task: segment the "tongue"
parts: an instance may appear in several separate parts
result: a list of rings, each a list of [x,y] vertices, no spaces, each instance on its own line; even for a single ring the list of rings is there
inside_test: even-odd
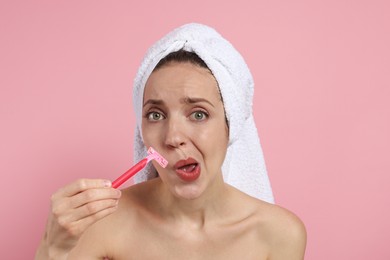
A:
[[[190,165],[186,165],[182,167],[179,168],[185,172],[191,172],[195,169],[196,165],[197,164],[188,164]]]

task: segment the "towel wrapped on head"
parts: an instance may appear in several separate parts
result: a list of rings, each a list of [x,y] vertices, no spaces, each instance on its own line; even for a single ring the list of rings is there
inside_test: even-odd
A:
[[[254,86],[253,79],[248,67],[242,57],[231,44],[212,28],[200,24],[192,23],[181,26],[169,33],[153,45],[148,51],[139,69],[134,82],[133,95],[133,102],[136,115],[137,125],[135,130],[134,157],[135,161],[139,161],[147,155],[147,149],[142,140],[141,122],[142,118],[143,95],[145,84],[158,62],[170,53],[182,50],[195,53],[205,62],[217,81],[224,105],[226,116],[229,126],[229,142],[226,156],[222,168],[224,181],[253,197],[272,203],[274,202],[272,191],[267,173],[262,150],[252,111],[252,105]],[[137,183],[157,177],[156,171],[151,163],[134,178]]]

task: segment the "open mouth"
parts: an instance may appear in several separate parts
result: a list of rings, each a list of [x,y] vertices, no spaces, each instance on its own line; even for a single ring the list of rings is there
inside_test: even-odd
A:
[[[184,181],[189,182],[195,181],[200,175],[201,170],[200,169],[200,164],[195,160],[191,158],[189,158],[185,160],[181,160],[176,163],[174,167],[176,173],[178,177]]]
[[[188,164],[190,165],[186,165],[179,168],[178,169],[182,171],[187,172],[189,173],[194,171],[194,170],[198,164]]]

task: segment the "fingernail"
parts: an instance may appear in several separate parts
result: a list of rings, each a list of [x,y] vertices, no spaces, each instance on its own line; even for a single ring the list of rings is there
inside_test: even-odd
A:
[[[105,180],[104,183],[104,187],[111,187],[112,183],[111,185],[111,181],[107,180]]]

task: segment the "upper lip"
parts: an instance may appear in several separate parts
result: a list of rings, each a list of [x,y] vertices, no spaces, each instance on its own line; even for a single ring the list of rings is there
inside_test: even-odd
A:
[[[175,163],[174,168],[177,169],[186,165],[194,164],[198,164],[198,162],[194,159],[190,157],[184,160],[179,160],[179,161]]]

